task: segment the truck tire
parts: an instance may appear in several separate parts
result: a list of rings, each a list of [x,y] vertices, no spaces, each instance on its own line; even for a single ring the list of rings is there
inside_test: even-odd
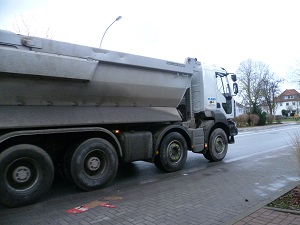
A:
[[[154,163],[158,169],[168,172],[173,172],[182,169],[185,164],[187,157],[187,145],[185,140],[183,136],[180,134],[176,132],[171,132],[165,136],[161,143],[160,148],[159,154],[155,157],[154,162]]]
[[[224,157],[226,156],[228,148],[228,141],[227,137],[225,133],[221,128],[218,128],[214,130],[210,136],[209,141],[208,151],[205,154],[204,152],[204,157],[209,160],[215,162],[223,160]]]
[[[17,207],[34,203],[47,194],[53,181],[54,175],[54,167],[50,156],[42,149],[36,146],[27,144],[19,144],[11,147],[3,151],[0,155],[0,203],[10,207]]]
[[[63,176],[69,183],[74,184],[74,181],[71,174],[71,167],[70,169],[72,157],[74,153],[75,147],[76,146],[72,146],[71,148],[67,150],[64,156],[62,169],[63,175]]]
[[[104,187],[110,183],[114,178],[116,174],[118,167],[118,157],[114,147],[107,141],[103,139],[99,138],[92,138],[85,141],[79,145],[73,153],[70,165],[70,170],[74,183],[80,188],[84,190],[89,191],[97,189]]]

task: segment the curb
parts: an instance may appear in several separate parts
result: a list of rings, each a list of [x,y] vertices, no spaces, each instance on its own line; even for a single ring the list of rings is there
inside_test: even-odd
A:
[[[300,215],[300,211],[296,210],[291,210],[285,209],[275,208],[266,206],[262,208],[267,209],[269,209],[270,210],[282,212],[291,214]]]
[[[280,211],[284,209],[282,209],[267,207],[266,205],[275,200],[284,194],[288,192],[294,188],[298,185],[299,185],[298,181],[296,181],[296,184],[294,183],[291,184],[286,187],[280,192],[278,192],[274,194],[268,199],[264,201],[263,201],[244,212],[232,219],[223,224],[226,225],[231,225],[236,223],[255,212],[262,208],[271,209],[269,210]],[[293,210],[289,210],[284,212],[292,214],[300,215],[300,211],[294,212],[292,213]]]

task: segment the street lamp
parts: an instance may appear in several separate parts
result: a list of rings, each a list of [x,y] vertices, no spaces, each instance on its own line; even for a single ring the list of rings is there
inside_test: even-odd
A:
[[[99,48],[101,48],[102,42],[105,35],[107,31],[114,23],[122,18],[121,16],[118,16],[107,28],[104,33],[101,40]]]

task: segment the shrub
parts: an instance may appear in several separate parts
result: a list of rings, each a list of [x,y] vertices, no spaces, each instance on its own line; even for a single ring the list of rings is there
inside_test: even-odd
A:
[[[282,109],[281,113],[282,111],[282,116],[288,116],[288,114],[286,110],[285,109]]]
[[[259,122],[255,125],[265,125],[266,123],[266,112],[262,112],[261,108],[258,106],[256,105],[258,104],[253,104],[253,108],[251,113],[254,114],[258,115],[259,117]]]
[[[241,114],[243,115],[239,115],[239,116],[234,118],[233,120],[237,125],[237,127],[243,127],[247,126],[248,118],[249,120],[249,115],[247,114]]]
[[[276,114],[275,119],[277,123],[281,123],[281,122],[283,118],[283,116],[281,115],[277,115]]]
[[[240,122],[239,117],[239,116],[232,119],[236,124],[237,128],[238,127],[240,126]]]
[[[260,110],[260,113],[258,115],[260,119],[259,120],[258,125],[262,126],[265,125],[266,125],[267,117],[267,113],[265,112],[261,112]]]
[[[252,126],[256,126],[259,122],[260,121],[260,117],[256,114],[250,114],[249,117],[250,121],[250,125]]]
[[[267,117],[267,122],[268,124],[272,124],[275,118],[275,116],[270,114],[268,114]]]
[[[239,116],[241,121],[241,125],[243,126],[247,126],[248,118],[249,120],[249,115],[247,114],[243,114]]]

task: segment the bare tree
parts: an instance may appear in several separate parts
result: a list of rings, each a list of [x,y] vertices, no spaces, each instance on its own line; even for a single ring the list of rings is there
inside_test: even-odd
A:
[[[36,22],[38,20],[34,20],[34,18],[31,18],[31,20],[27,19],[24,18],[22,14],[18,17],[20,18],[15,17],[15,23],[13,24],[12,25],[14,32],[20,34],[28,36],[42,37],[43,38],[51,39],[55,36],[51,34],[49,26],[45,27],[43,24],[41,28]]]
[[[291,78],[292,82],[294,82],[298,84],[299,87],[300,85],[300,60],[296,60],[295,66],[292,68],[291,73],[292,77]]]
[[[263,82],[269,74],[269,67],[265,64],[260,61],[254,61],[250,59],[247,60],[242,62],[241,62],[237,71],[237,74],[239,77],[240,94],[242,98],[243,103],[247,105],[252,109],[254,105],[259,105],[263,102],[264,98],[262,91],[263,90],[264,82]]]
[[[264,79],[263,81],[262,94],[264,98],[264,101],[267,105],[269,109],[269,111],[271,115],[275,114],[276,108],[277,107],[276,96],[280,93],[279,84],[285,80],[281,78],[279,78],[273,73],[268,73]]]

